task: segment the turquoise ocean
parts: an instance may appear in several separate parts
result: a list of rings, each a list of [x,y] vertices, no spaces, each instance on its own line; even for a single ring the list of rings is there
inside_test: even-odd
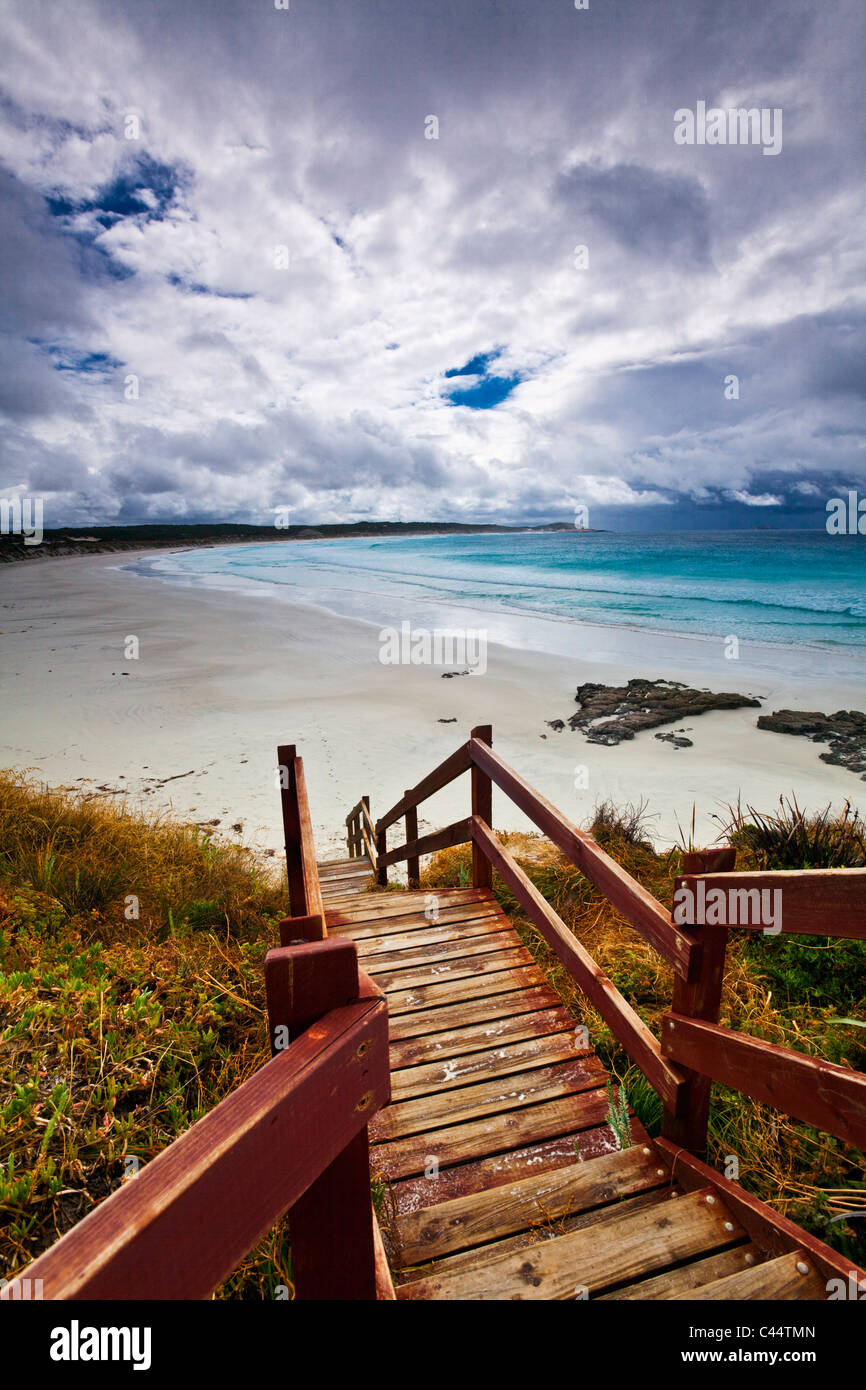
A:
[[[244,589],[322,606],[340,614],[380,624],[457,622],[462,611],[466,626],[482,612],[495,620],[496,639],[538,646],[531,638],[540,620],[570,625],[577,623],[719,639],[731,633],[746,641],[804,647],[861,657],[866,646],[866,539],[856,536],[831,536],[822,531],[752,531],[658,534],[563,532],[323,540],[216,547],[139,560],[131,568],[179,583]]]

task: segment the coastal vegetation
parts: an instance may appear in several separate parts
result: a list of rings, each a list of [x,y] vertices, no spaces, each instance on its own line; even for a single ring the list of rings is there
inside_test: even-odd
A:
[[[0,1275],[20,1269],[261,1066],[269,1056],[264,1014],[263,960],[285,911],[286,891],[272,865],[202,827],[135,813],[110,799],[51,790],[21,774],[2,773],[0,788]],[[861,1070],[866,1069],[866,942],[732,932],[721,1021],[741,1031]],[[723,1173],[735,1158],[742,1185],[862,1264],[866,1199],[862,1153],[718,1086],[710,1117],[710,1160]],[[671,999],[672,971],[584,878],[541,836],[503,833],[503,841],[628,1000],[655,1030]],[[743,868],[827,867],[866,864],[866,827],[852,808],[806,815],[792,800],[770,815],[733,807],[719,834],[737,845]],[[659,1101],[503,885],[495,879],[494,889],[536,959],[579,1019],[589,1025],[591,1042],[651,1134],[659,1131]],[[655,851],[643,807],[597,806],[592,829],[598,842],[668,906],[682,853]],[[217,1296],[270,1299],[291,1293],[289,1235],[285,1223],[266,1236]],[[431,860],[422,884],[428,890],[468,881],[471,851],[464,847],[441,852]]]

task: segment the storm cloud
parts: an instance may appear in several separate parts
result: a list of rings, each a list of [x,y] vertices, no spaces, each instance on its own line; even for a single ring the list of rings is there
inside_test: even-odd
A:
[[[577,505],[589,506],[591,526],[820,524],[827,496],[866,483],[866,253],[863,248],[865,119],[861,95],[866,9],[856,0],[813,5],[794,0],[595,0],[583,11],[566,1],[295,0],[283,11],[270,0],[164,0],[146,5],[0,0],[0,34],[6,55],[0,93],[0,232],[4,326],[0,346],[1,495],[43,495],[46,525],[184,518],[267,522],[281,506],[298,522],[431,518],[515,522],[568,519]],[[757,147],[677,145],[673,113],[697,105],[783,109],[784,148],[770,160]]]

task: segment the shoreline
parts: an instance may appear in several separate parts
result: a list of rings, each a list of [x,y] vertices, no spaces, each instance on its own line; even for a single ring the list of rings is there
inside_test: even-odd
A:
[[[534,625],[550,625],[577,633],[585,629],[600,635],[621,633],[643,638],[654,638],[697,645],[710,658],[722,639],[715,635],[623,622],[618,623],[595,621],[590,618],[578,619],[541,610],[519,609],[502,605],[485,609],[464,600],[429,599],[429,606],[483,615],[488,619],[500,617]],[[179,571],[172,574],[151,569],[147,571],[136,569],[134,564],[116,566],[144,578],[154,577],[164,583],[182,588],[250,595],[266,593],[277,600],[316,608],[323,613],[380,628],[382,623],[356,613],[344,612],[329,603],[292,599],[287,586],[271,581],[230,574],[207,574],[192,578]],[[866,649],[840,643],[832,647],[812,642],[786,643],[748,637],[744,643],[754,655],[750,664],[751,669],[760,669],[762,654],[769,670],[774,669],[770,657],[782,658],[778,665],[785,666],[784,656],[793,652],[806,652],[825,661],[832,657],[861,670],[851,670],[849,678],[854,681],[861,677],[866,682]],[[376,590],[363,590],[354,585],[353,593],[381,602],[384,596]],[[152,558],[170,559],[172,555],[189,553],[185,550],[168,553],[154,552]],[[514,644],[519,650],[535,650],[524,642]],[[216,549],[235,549],[234,545],[210,547]]]
[[[854,773],[820,762],[820,747],[800,738],[756,729],[756,715],[787,707],[826,710],[862,705],[862,682],[833,680],[802,668],[802,650],[788,648],[787,670],[749,661],[685,661],[682,640],[635,628],[645,648],[643,658],[622,649],[621,630],[594,625],[585,650],[567,656],[490,641],[486,674],[443,681],[440,668],[381,665],[376,624],[284,598],[282,603],[250,603],[256,595],[206,585],[140,582],[147,577],[126,568],[114,554],[70,556],[66,565],[6,569],[1,624],[4,659],[2,766],[32,769],[43,781],[89,791],[107,788],[140,805],[203,823],[266,852],[282,846],[274,751],[279,742],[295,742],[304,758],[319,854],[339,852],[344,816],[361,795],[372,794],[374,819],[464,740],[474,724],[493,723],[495,747],[570,819],[583,826],[599,799],[622,805],[648,798],[651,836],[661,845],[673,842],[695,808],[698,840],[709,845],[719,832],[710,815],[738,799],[767,811],[793,790],[808,808],[857,799],[863,784]],[[587,680],[616,685],[638,676],[684,680],[692,686],[757,695],[762,710],[721,711],[686,720],[694,746],[678,750],[646,733],[612,748],[589,743],[576,731],[553,732],[545,723],[575,712],[575,687]],[[421,834],[468,814],[469,780],[462,778],[422,806]],[[493,796],[497,829],[532,829],[504,797]],[[139,659],[123,658],[128,635],[140,638]],[[143,547],[136,555],[165,557],[165,550]],[[691,655],[703,639],[686,635]],[[577,787],[579,767],[589,785]]]

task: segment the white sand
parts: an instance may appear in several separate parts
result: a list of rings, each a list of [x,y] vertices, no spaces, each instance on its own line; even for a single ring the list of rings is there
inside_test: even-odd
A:
[[[465,739],[474,723],[492,723],[498,751],[571,819],[584,825],[597,799],[608,796],[619,804],[647,797],[658,842],[671,843],[696,806],[697,843],[713,843],[719,830],[710,816],[738,798],[767,810],[791,790],[806,807],[866,799],[863,782],[854,774],[821,762],[819,744],[756,729],[756,709],[714,713],[684,722],[695,746],[678,751],[647,733],[612,749],[587,743],[579,733],[551,731],[544,721],[573,714],[575,686],[585,680],[620,683],[637,676],[677,678],[704,688],[756,694],[766,710],[864,708],[864,679],[852,661],[844,677],[822,675],[823,658],[789,649],[750,648],[736,661],[725,660],[718,643],[574,625],[575,658],[490,646],[486,674],[442,680],[442,668],[381,665],[377,627],[269,596],[259,585],[247,593],[178,586],[122,570],[134,557],[129,553],[24,561],[0,568],[2,667],[0,767],[30,768],[48,784],[107,789],[199,822],[220,821],[220,831],[265,849],[281,848],[281,821],[275,774],[276,744],[295,742],[304,758],[314,824],[321,853],[338,851],[345,814],[362,794],[370,794],[375,818]],[[470,810],[466,776],[422,807],[422,831],[460,818]],[[508,799],[494,791],[494,822],[498,828],[528,828]],[[139,637],[140,659],[124,659],[126,636]],[[586,766],[589,787],[575,791],[575,767]]]

